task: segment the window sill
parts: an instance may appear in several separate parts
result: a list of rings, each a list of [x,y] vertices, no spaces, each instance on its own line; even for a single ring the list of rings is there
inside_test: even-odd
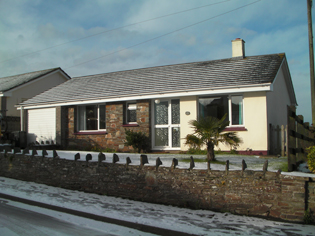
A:
[[[94,135],[107,134],[107,132],[105,131],[94,131],[82,132],[83,131],[74,133],[74,135]]]
[[[246,131],[248,130],[244,127],[227,127],[226,130],[225,128],[223,132],[227,132],[238,131]]]
[[[138,124],[126,124],[122,125],[122,127],[137,127],[140,125]]]

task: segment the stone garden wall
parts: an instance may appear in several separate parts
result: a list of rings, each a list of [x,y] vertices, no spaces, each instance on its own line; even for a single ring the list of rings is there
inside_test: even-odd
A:
[[[15,154],[0,152],[0,176],[50,185],[69,189],[125,198],[147,202],[218,211],[255,216],[260,216],[298,222],[302,222],[305,210],[310,209],[315,211],[315,178],[284,175],[279,172],[270,172],[266,170],[258,171],[245,170],[233,171],[227,169],[226,171],[190,169],[176,169],[176,159],[171,167],[152,166],[145,163],[145,155],[141,160],[142,165],[137,166],[130,164],[122,164],[112,163],[118,160],[108,160],[104,163],[104,156],[100,155],[98,162],[85,161],[86,157],[82,157],[78,160],[69,160],[57,158],[50,158],[28,154],[26,155],[19,153]]]

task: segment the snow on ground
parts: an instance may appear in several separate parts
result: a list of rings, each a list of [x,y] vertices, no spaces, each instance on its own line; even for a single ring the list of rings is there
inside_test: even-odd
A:
[[[183,232],[198,235],[303,235],[315,235],[315,226],[278,222],[252,217],[231,215],[230,213],[219,213],[206,210],[194,210],[169,206],[134,201],[130,200],[87,193],[52,187],[46,185],[0,177],[0,191],[1,193],[48,204],[117,219]],[[106,224],[95,222],[89,223],[85,220],[78,220],[78,218],[67,214],[55,213],[53,216],[72,223],[78,224],[107,232],[113,229]],[[28,206],[30,210],[45,214],[52,215],[51,211],[31,206]],[[22,204],[11,202],[11,204],[22,208]],[[117,235],[125,235],[120,231]],[[144,233],[140,235],[149,235]]]
[[[229,166],[231,170],[240,170],[242,166],[242,160],[244,159],[247,165],[247,169],[252,170],[262,170],[264,162],[268,159],[264,158],[259,158],[259,156],[250,156],[246,155],[242,156],[238,155],[220,154],[216,155],[216,160],[225,162],[225,161],[229,160]],[[147,154],[149,163],[145,165],[155,165],[157,159],[159,156],[162,162],[162,166],[169,167],[171,166],[173,158],[178,159],[178,164],[177,168],[189,168],[190,166],[189,161],[183,162],[182,159],[189,159],[191,155],[196,159],[205,159],[207,155],[181,154]],[[92,155],[92,161],[98,161],[98,152],[76,151],[69,151],[57,150],[57,154],[61,159],[65,159],[74,160],[75,154],[80,153],[80,161],[85,161],[87,153]],[[132,162],[130,165],[140,165],[140,154],[130,153],[116,153],[119,157],[119,163],[124,164],[126,163],[126,158],[129,156]],[[270,157],[268,160],[268,171],[277,171],[283,164],[287,162],[287,157],[283,157],[275,158]],[[211,169],[216,170],[225,170],[225,165],[219,164],[211,164]],[[206,169],[207,167],[205,162],[202,163],[195,161],[195,169]],[[111,163],[113,159],[113,153],[103,153],[107,156],[105,162]],[[45,157],[53,157],[53,150],[47,150],[48,155]],[[42,156],[42,150],[37,150],[38,156]],[[5,144],[0,144],[1,147]],[[307,169],[304,167],[305,171]]]
[[[229,155],[223,154],[225,155],[216,155],[216,160],[225,162],[225,161],[229,160],[229,165],[231,170],[240,170],[242,165],[242,160],[244,159],[247,165],[249,170],[262,170],[264,162],[268,159],[260,158],[257,156],[251,156]],[[178,159],[178,166],[175,168],[189,168],[191,163],[182,161],[184,159],[189,159],[191,155],[196,159],[205,159],[206,155],[175,154],[146,154],[148,158],[149,164],[145,165],[155,165],[157,159],[159,156],[162,162],[162,166],[169,167],[171,166],[173,158]],[[78,153],[80,154],[80,159],[77,161],[85,161],[87,153],[92,155],[92,161],[98,161],[98,152],[76,151],[69,151],[57,150],[58,156],[62,159],[74,160],[74,156]],[[119,158],[119,164],[126,164],[126,158],[129,156],[132,162],[130,165],[140,165],[140,154],[132,153],[116,153]],[[281,164],[285,163],[287,159],[286,157],[282,157],[278,158],[268,158],[269,166],[268,170],[273,171],[277,171],[281,166]],[[199,162],[195,161],[195,169],[207,169],[206,162]],[[225,165],[219,164],[211,164],[211,169],[216,170],[225,170]],[[105,153],[106,159],[104,162],[112,163],[114,153]],[[53,151],[47,150],[48,155],[45,157],[52,158],[53,156]],[[42,156],[42,150],[37,150],[38,156]]]
[[[16,222],[15,217],[6,216],[0,219],[0,228],[1,230],[0,235],[7,236],[41,235],[58,236],[87,236],[85,235],[94,236],[108,235],[111,236],[120,235],[124,236],[128,235],[133,236],[152,236],[153,234],[144,232],[136,229],[128,228],[123,226],[90,219],[61,212],[35,206],[32,206],[22,203],[0,198],[0,204],[11,206],[20,209],[40,214],[41,219],[38,223],[28,219],[24,220],[17,226],[12,226],[11,222]],[[48,220],[42,215],[54,218],[55,219],[48,218]],[[53,227],[58,227],[57,230]],[[59,228],[61,224],[62,229]],[[33,216],[32,214],[27,216]],[[9,217],[9,219],[5,218]]]
[[[219,213],[206,210],[194,210],[169,206],[134,201],[130,200],[87,193],[52,187],[45,185],[29,182],[25,182],[7,178],[0,177],[0,192],[6,194],[35,201],[103,216],[120,220],[128,221],[197,235],[315,235],[315,226],[278,222],[252,217],[231,215],[230,213]],[[80,220],[78,217],[62,213],[54,213],[52,211],[32,206],[29,206],[14,202],[10,202],[10,204],[53,216],[65,221],[97,229],[117,235],[125,235],[125,232],[130,232],[130,234],[137,235],[137,231],[128,231],[128,229],[120,228],[103,223],[90,220]],[[262,166],[266,159],[262,159],[257,157],[217,155],[217,159],[221,161],[230,160],[230,169],[241,169],[241,160],[245,160],[249,169],[255,169],[262,170]],[[168,155],[148,154],[149,165],[154,165],[157,157],[161,158],[163,166],[170,167],[173,158],[179,159],[179,168],[189,168],[189,162],[181,162],[181,159],[190,157],[190,155],[178,155],[168,154]],[[126,157],[130,157],[132,161],[131,165],[140,165],[140,154],[118,153],[121,163],[125,164]],[[287,158],[269,158],[269,170],[276,171],[279,164],[283,163]],[[73,159],[77,151],[57,151],[60,158]],[[86,154],[91,153],[93,158],[92,161],[98,161],[98,153],[88,152],[80,152],[81,157],[81,161],[85,161]],[[225,165],[212,164],[212,169],[225,170]],[[196,162],[196,168],[202,169],[206,169],[206,164]],[[112,153],[105,153],[106,157],[106,162],[112,162]],[[314,174],[296,173],[285,173],[283,174],[306,175],[315,176]],[[52,151],[48,151],[48,156],[52,157]],[[141,231],[140,235],[150,235]],[[195,156],[195,158],[204,158],[204,156]]]
[[[264,164],[267,159],[268,161],[268,171],[278,171],[287,161],[287,157],[283,157],[275,158],[277,157],[261,158],[259,156],[235,155],[221,154],[216,156],[217,160],[225,163],[229,159],[229,170],[241,170],[242,166],[242,160],[246,160],[245,161],[247,165],[247,170],[262,170]],[[190,162],[188,161],[192,155],[196,159],[205,159],[206,155],[177,154],[176,154],[147,154],[149,164],[144,164],[155,166],[156,160],[159,156],[163,164],[161,166],[167,167],[171,167],[173,158],[176,158],[178,161],[178,166],[175,168],[181,168],[186,169],[190,168]],[[74,160],[74,156],[78,153],[80,154],[80,159],[77,161],[86,161],[86,155],[91,153],[92,157],[92,162],[98,161],[99,152],[75,151],[69,151],[57,150],[58,156],[62,159]],[[140,165],[140,154],[132,153],[116,153],[119,158],[118,164],[125,164],[128,156],[131,160],[131,165]],[[315,175],[310,173],[306,175],[309,171],[306,164],[302,163],[300,171],[296,172],[282,172],[282,174],[289,175],[301,176],[310,177],[315,177]],[[225,170],[225,164],[211,164],[211,170]],[[195,161],[195,169],[206,169],[207,167],[206,162],[199,162]],[[114,153],[104,153],[107,159],[103,162],[112,163]],[[53,156],[53,151],[47,151],[48,155],[45,157],[52,158]],[[37,150],[38,154],[36,155],[42,156],[42,150]],[[182,160],[186,160],[185,162]]]

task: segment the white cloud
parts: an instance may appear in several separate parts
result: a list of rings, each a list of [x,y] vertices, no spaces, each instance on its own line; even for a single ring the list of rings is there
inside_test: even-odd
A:
[[[33,0],[12,0],[8,1],[0,1],[0,17],[1,39],[0,50],[1,60],[17,58],[0,64],[0,70],[3,76],[16,74],[59,66],[72,76],[93,74],[159,65],[226,58],[231,57],[231,40],[237,37],[243,38],[246,42],[246,55],[254,55],[285,52],[287,57],[299,106],[298,111],[310,120],[309,103],[309,77],[308,44],[306,8],[306,2],[302,1],[288,0],[277,1],[271,0],[265,0],[240,9],[177,32],[103,58],[75,67],[71,67],[77,64],[103,56],[120,49],[129,47],[203,20],[230,11],[246,4],[256,2],[252,0],[214,1],[204,0],[197,1],[185,0],[161,0],[157,1],[143,0],[134,1],[122,0],[61,1]],[[222,3],[188,12],[113,31],[22,57],[22,55],[66,42],[126,25],[216,2]]]

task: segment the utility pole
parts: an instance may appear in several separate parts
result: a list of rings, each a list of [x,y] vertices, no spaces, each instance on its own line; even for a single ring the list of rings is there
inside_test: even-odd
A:
[[[314,71],[314,57],[313,40],[312,21],[312,10],[311,12],[312,4],[312,0],[307,0],[308,21],[308,25],[309,43],[309,49],[310,67],[310,73],[311,91],[311,97],[312,115],[312,123],[314,127],[315,125],[315,90]]]

